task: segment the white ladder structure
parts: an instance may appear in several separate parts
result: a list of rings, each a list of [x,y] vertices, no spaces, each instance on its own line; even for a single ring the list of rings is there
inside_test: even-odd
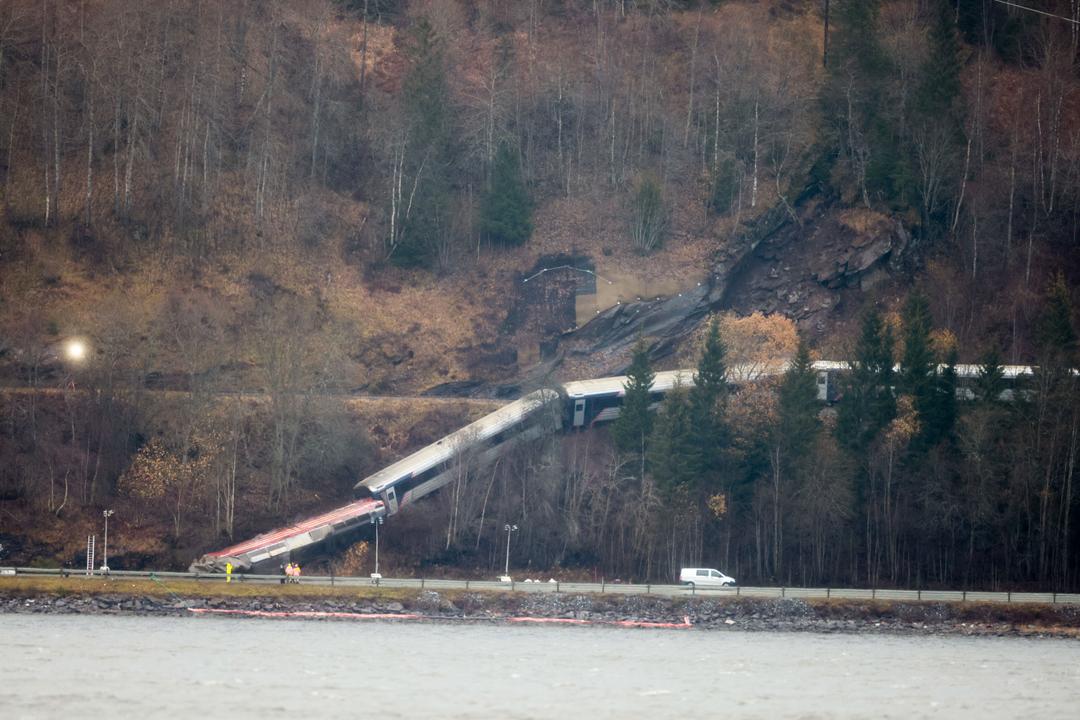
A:
[[[87,544],[86,575],[91,577],[94,573],[94,565],[95,543],[96,536],[92,535],[88,536]]]

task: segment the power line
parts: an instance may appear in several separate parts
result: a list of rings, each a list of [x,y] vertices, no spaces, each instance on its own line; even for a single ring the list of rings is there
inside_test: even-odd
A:
[[[1055,14],[1035,8],[1018,4],[1007,0],[993,0],[997,3],[1023,10],[1036,13],[1047,17],[1059,19],[1076,25],[1080,25],[1080,20],[1075,19]]]
[[[593,271],[586,268],[580,268],[570,265],[559,265],[561,266],[547,267],[543,268],[538,272],[522,280],[523,283],[528,282],[545,273],[551,271],[563,269],[567,269],[588,274],[593,276],[610,284],[613,284],[611,280],[604,278]]]

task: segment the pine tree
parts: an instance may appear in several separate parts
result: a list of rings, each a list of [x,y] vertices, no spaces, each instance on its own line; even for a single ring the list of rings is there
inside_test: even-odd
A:
[[[985,34],[988,9],[994,0],[956,0],[957,29],[962,33],[966,41],[971,44],[984,44],[988,39]]]
[[[900,365],[899,384],[900,392],[913,396],[917,409],[932,393],[935,360],[931,334],[932,322],[928,302],[925,296],[918,292],[913,292],[909,297],[904,309],[904,346]]]
[[[728,395],[725,357],[727,351],[720,333],[719,322],[715,316],[710,323],[701,355],[694,377],[694,385],[689,392],[689,408],[692,418],[690,433],[698,464],[697,471],[701,477],[700,487],[711,488],[717,484],[717,476],[720,470],[722,453],[727,443],[727,435],[723,419],[723,413]]]
[[[1037,402],[1044,419],[1055,413],[1061,413],[1074,402],[1078,387],[1077,379],[1073,372],[1076,362],[1078,339],[1072,320],[1073,312],[1069,290],[1062,273],[1058,272],[1048,287],[1042,311],[1037,321],[1036,334],[1038,367],[1035,372],[1034,383],[1038,397]]]
[[[652,431],[652,418],[649,412],[651,388],[655,375],[651,368],[647,345],[642,337],[635,346],[631,364],[628,370],[622,407],[619,415],[612,427],[612,435],[617,449],[624,453],[641,454],[646,452],[649,437]]]
[[[527,241],[533,230],[531,219],[531,201],[521,175],[519,164],[515,155],[507,145],[501,145],[493,163],[491,185],[484,197],[482,204],[480,225],[482,230],[493,243],[514,246],[522,244]]]
[[[701,448],[695,443],[693,430],[694,420],[690,399],[685,388],[676,387],[665,396],[656,420],[648,450],[648,466],[660,490],[670,498],[677,493],[685,497],[697,489],[701,481]]]
[[[776,428],[777,435],[775,443],[783,448],[790,464],[796,462],[806,454],[813,443],[821,424],[818,415],[820,404],[818,400],[817,379],[810,357],[809,348],[801,338],[796,355],[784,376],[779,393],[779,416]]]
[[[832,46],[830,70],[838,75],[854,72],[862,81],[872,80],[886,73],[888,62],[879,39],[877,29],[880,10],[880,0],[841,0],[835,2],[832,17],[833,31],[830,41]]]
[[[992,348],[982,356],[978,373],[974,383],[974,393],[976,401],[986,404],[995,404],[999,402],[1002,393],[1005,389],[1004,370],[1000,353],[996,348]]]
[[[433,149],[440,150],[446,145],[449,135],[449,94],[442,40],[426,17],[420,17],[410,31],[407,52],[409,66],[403,81],[402,91],[411,142],[424,150]]]
[[[822,107],[829,124],[824,129],[831,134],[827,142],[839,151],[838,157],[847,159],[849,178],[857,184],[865,203],[869,204],[871,196],[896,197],[894,179],[904,169],[895,150],[898,141],[896,117],[885,110],[888,106],[886,95],[891,75],[891,64],[880,40],[879,21],[880,0],[834,0],[833,4],[828,79],[822,95]]]
[[[958,378],[956,368],[958,357],[957,350],[952,348],[946,358],[945,367],[934,378],[933,389],[934,393],[925,412],[920,413],[921,429],[915,441],[919,449],[932,447],[953,437],[957,416],[957,396]]]
[[[1048,288],[1045,304],[1038,323],[1037,336],[1041,364],[1065,365],[1070,366],[1074,364],[1077,350],[1077,334],[1072,322],[1072,306],[1068,288],[1063,274],[1059,271]]]
[[[930,35],[930,53],[921,70],[921,78],[916,94],[916,109],[923,117],[932,122],[942,122],[955,116],[955,101],[961,91],[959,47],[954,20],[954,10],[946,0],[937,0],[938,10]]]
[[[893,338],[891,330],[883,321],[881,315],[873,309],[864,318],[860,337],[838,409],[837,436],[840,443],[857,452],[865,450],[883,428],[896,416],[896,402],[892,391],[893,379]]]
[[[911,397],[920,423],[920,430],[908,447],[914,453],[921,453],[937,442],[939,436],[934,428],[935,421],[931,416],[936,412],[938,400],[938,380],[931,331],[932,321],[926,296],[914,291],[909,297],[904,310],[904,344],[897,386],[900,393]]]
[[[402,86],[402,101],[406,124],[406,140],[402,170],[414,186],[408,194],[408,214],[402,212],[400,236],[391,261],[402,267],[429,265],[434,257],[435,240],[448,229],[451,186],[448,170],[451,164],[449,92],[442,43],[429,21],[422,17],[412,27],[407,52],[409,66]]]
[[[704,407],[712,408],[723,403],[728,391],[725,360],[727,349],[720,334],[719,321],[714,317],[709,325],[702,353],[694,378],[694,385],[691,391],[691,396]]]

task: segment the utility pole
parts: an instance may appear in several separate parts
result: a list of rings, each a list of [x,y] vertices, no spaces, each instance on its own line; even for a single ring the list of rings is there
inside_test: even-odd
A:
[[[504,571],[504,577],[508,577],[510,546],[510,540],[512,532],[517,531],[519,526],[507,524],[503,527],[507,533],[507,538],[506,559]]]
[[[102,571],[107,573],[109,570],[107,559],[108,539],[108,518],[113,515],[115,511],[108,509],[103,511],[104,520],[105,524],[104,529],[103,560],[102,567]]]
[[[381,575],[379,572],[379,526],[384,522],[384,517],[380,516],[374,519],[373,523],[375,527],[375,571],[371,575],[372,582],[377,585],[381,579]]]

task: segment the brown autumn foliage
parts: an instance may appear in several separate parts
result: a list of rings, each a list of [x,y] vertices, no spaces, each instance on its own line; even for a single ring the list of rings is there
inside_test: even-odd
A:
[[[443,382],[509,379],[524,363],[489,372],[476,348],[514,356],[504,332],[521,273],[545,255],[586,253],[603,269],[678,289],[712,273],[750,221],[780,207],[802,231],[832,212],[860,244],[889,221],[901,221],[912,237],[903,257],[888,259],[890,281],[877,289],[845,288],[835,313],[850,322],[866,307],[900,308],[908,285],[923,285],[933,304],[939,351],[953,342],[965,362],[994,347],[1011,361],[1040,362],[1045,278],[1059,268],[1075,287],[1080,145],[1076,37],[1066,25],[992,4],[985,12],[992,34],[958,2],[953,17],[958,81],[947,112],[920,119],[926,73],[935,39],[933,2],[881,1],[879,24],[856,29],[886,60],[866,72],[843,54],[845,2],[833,3],[832,58],[824,68],[822,4],[808,1],[479,3],[413,0],[362,18],[356,2],[98,2],[11,0],[0,5],[0,377],[31,392],[4,396],[0,503],[16,515],[27,556],[76,557],[82,538],[61,540],[60,517],[83,533],[108,503],[156,512],[186,555],[347,497],[351,481],[377,460],[365,437],[397,457],[457,420],[407,421],[388,407],[362,420],[331,405],[342,392],[411,393]],[[1075,583],[1078,545],[1071,463],[1076,418],[1068,378],[1043,376],[1026,406],[963,409],[955,441],[915,458],[904,449],[906,412],[866,457],[852,457],[830,436],[815,437],[806,466],[781,479],[799,501],[777,522],[758,443],[776,417],[778,403],[764,388],[741,391],[730,400],[724,486],[725,516],[669,543],[651,487],[597,438],[570,472],[542,452],[479,478],[486,495],[431,508],[434,529],[397,542],[416,559],[457,552],[480,567],[495,567],[500,543],[493,519],[534,518],[519,547],[538,563],[609,564],[624,573],[663,575],[689,553],[765,579],[864,580],[879,551],[859,533],[860,522],[890,532],[891,582]],[[434,243],[419,269],[396,268],[385,258],[395,189],[422,187],[432,167],[401,162],[425,124],[407,92],[417,67],[415,32],[424,19],[433,29],[437,75],[445,81],[443,168],[448,182],[426,194]],[[500,144],[513,150],[534,203],[534,236],[520,249],[492,249],[476,223]],[[793,356],[797,330],[789,317],[756,314],[723,319],[729,367],[760,367]],[[629,211],[635,177],[655,176],[670,221],[665,245],[643,260],[633,252]],[[214,467],[196,473],[191,430],[210,416],[219,430]],[[883,477],[889,448],[899,491],[887,517],[862,501]],[[92,340],[90,363],[59,363],[63,339],[78,335]],[[538,355],[539,335],[519,331],[520,358]],[[188,499],[174,512],[148,498]],[[847,79],[845,102],[835,103],[836,78]],[[678,360],[691,366],[699,347],[691,342]],[[1050,12],[1072,12],[1066,0],[1054,0]]]

